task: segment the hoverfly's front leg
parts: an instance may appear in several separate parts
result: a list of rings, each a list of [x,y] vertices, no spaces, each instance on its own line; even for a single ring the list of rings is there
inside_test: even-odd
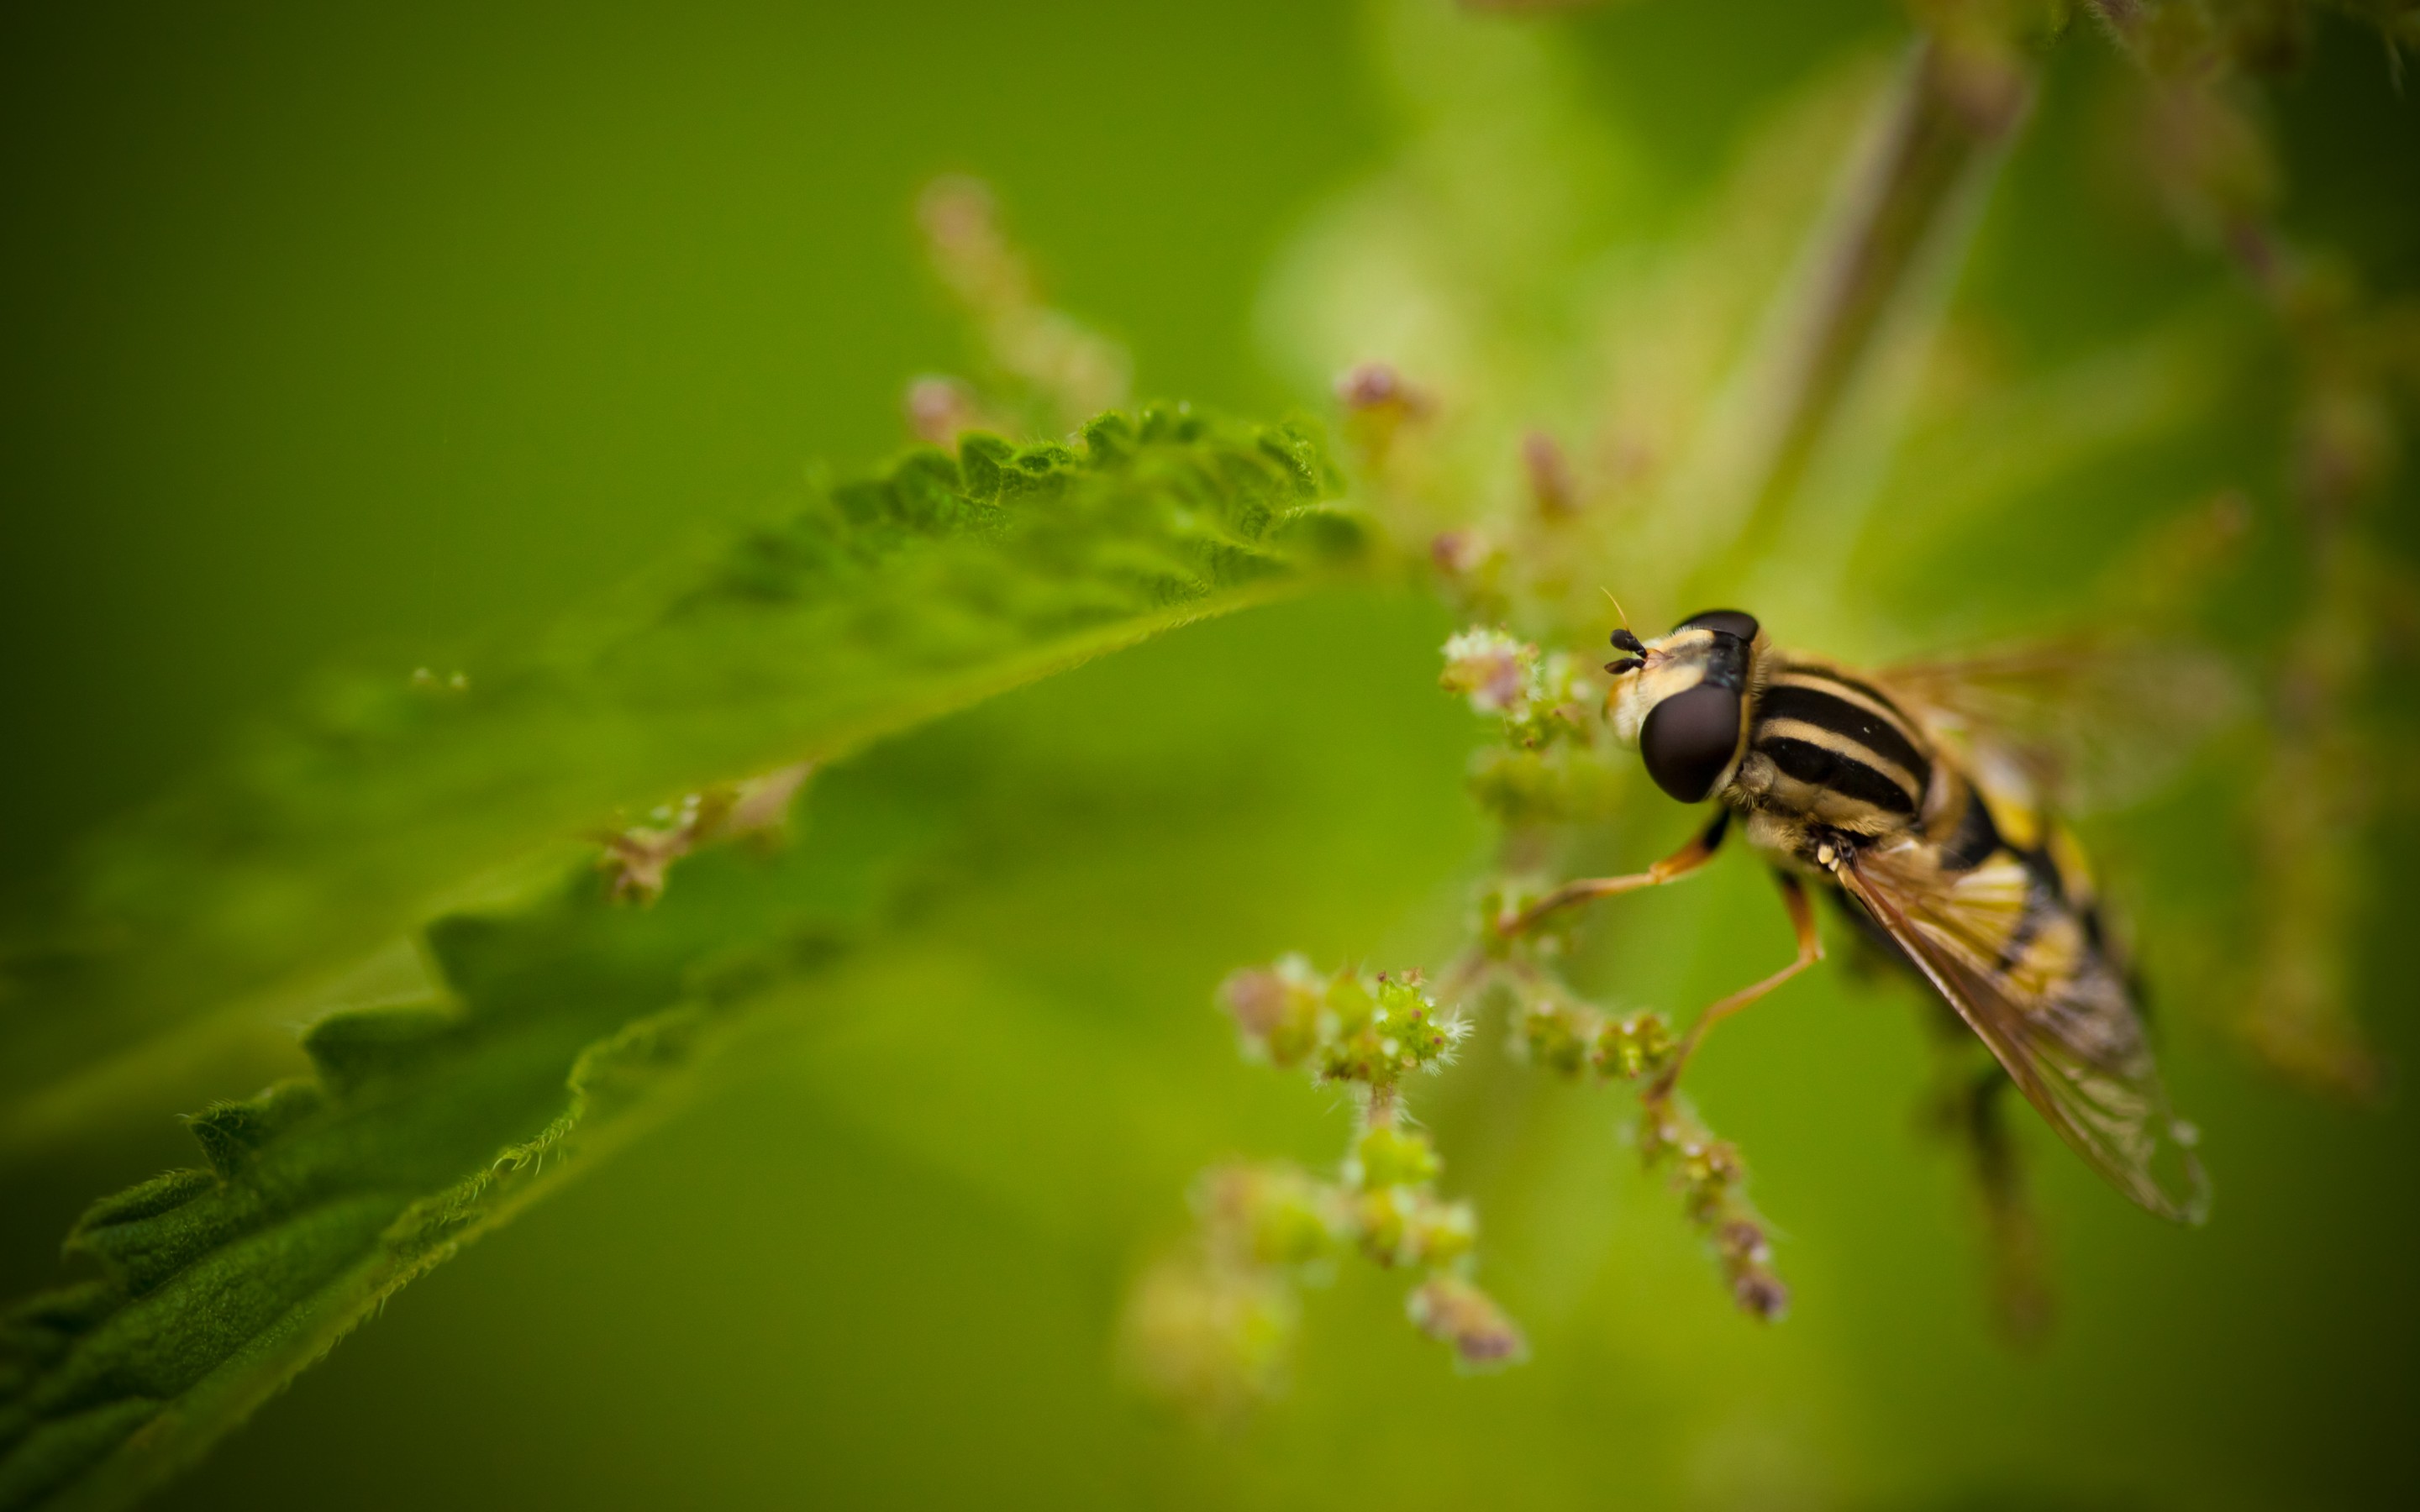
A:
[[[1685,846],[1641,872],[1615,877],[1579,879],[1565,884],[1523,909],[1501,916],[1495,924],[1498,934],[1510,937],[1526,932],[1546,916],[1573,904],[1671,882],[1697,871],[1713,858],[1724,838],[1730,819],[1730,810],[1719,810],[1714,821]]]
[[[1804,884],[1792,873],[1776,870],[1774,873],[1795,933],[1797,954],[1792,962],[1772,975],[1710,1005],[1683,1038],[1671,1060],[1646,1095],[1652,1100],[1668,1096],[1686,1062],[1713,1025],[1748,1006],[1824,958],[1812,906]]]

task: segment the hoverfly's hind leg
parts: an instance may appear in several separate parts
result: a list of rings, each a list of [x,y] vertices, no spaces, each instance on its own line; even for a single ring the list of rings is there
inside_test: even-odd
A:
[[[1816,925],[1813,905],[1803,882],[1792,873],[1776,870],[1774,874],[1792,921],[1798,949],[1792,962],[1772,975],[1714,1003],[1701,1013],[1681,1041],[1669,1064],[1651,1088],[1647,1096],[1655,1100],[1669,1095],[1687,1061],[1713,1025],[1750,1005],[1823,959],[1823,951]]]
[[[1984,1069],[1958,1095],[1948,1113],[1970,1165],[1985,1226],[1987,1276],[1994,1319],[2009,1341],[2024,1346],[2040,1342],[2049,1334],[2055,1312],[2041,1235],[2030,1196],[2022,1157],[2006,1117],[2007,1092],[2014,1084],[1995,1063]]]
[[[1525,933],[1546,916],[1576,903],[1674,881],[1701,868],[1715,856],[1731,820],[1729,809],[1721,809],[1708,826],[1680,850],[1652,865],[1647,871],[1623,876],[1580,879],[1566,883],[1523,909],[1499,917],[1496,923],[1497,933],[1508,937]]]

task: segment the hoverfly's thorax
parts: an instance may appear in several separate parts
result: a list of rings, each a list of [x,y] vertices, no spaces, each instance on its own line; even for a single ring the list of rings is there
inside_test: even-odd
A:
[[[1823,663],[1775,656],[1760,690],[1737,781],[1745,801],[1849,834],[1874,836],[1915,829],[1936,803],[1934,752],[1922,728],[1877,687]]]

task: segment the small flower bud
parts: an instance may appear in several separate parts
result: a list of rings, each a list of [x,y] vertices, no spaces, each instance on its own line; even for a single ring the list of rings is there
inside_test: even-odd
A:
[[[1528,688],[1529,670],[1537,656],[1536,649],[1497,629],[1472,628],[1451,638],[1442,649],[1447,664],[1439,684],[1448,690],[1467,695],[1472,711],[1482,714],[1509,714],[1523,702]]]
[[[1416,1186],[1435,1180],[1441,1166],[1433,1144],[1424,1134],[1389,1123],[1372,1127],[1363,1134],[1356,1146],[1350,1179],[1357,1185],[1369,1189],[1400,1185]]]
[[[1195,1199],[1212,1252],[1236,1261],[1274,1267],[1297,1267],[1330,1258],[1342,1248],[1347,1223],[1339,1192],[1293,1166],[1276,1164],[1258,1166],[1226,1166],[1206,1173]]]
[[[1355,1082],[1374,1088],[1391,1088],[1406,1072],[1441,1066],[1468,1031],[1459,1016],[1444,1014],[1422,994],[1417,973],[1395,979],[1383,974],[1367,981],[1357,973],[1345,972],[1327,981],[1319,1028],[1317,1069],[1322,1080]]]
[[[1121,1320],[1119,1352],[1127,1376],[1145,1390],[1202,1418],[1229,1419],[1282,1388],[1285,1364],[1297,1326],[1297,1306],[1290,1288],[1270,1273],[1201,1263],[1198,1257],[1166,1260],[1147,1272],[1134,1288]]]
[[[1602,1073],[1629,1080],[1666,1069],[1676,1047],[1668,1022],[1661,1013],[1638,1012],[1605,1026],[1596,1040],[1593,1061]]]
[[[1432,406],[1426,394],[1405,381],[1392,365],[1376,361],[1357,364],[1336,380],[1336,395],[1348,410],[1357,414],[1386,413],[1401,419],[1424,415]]]
[[[1494,552],[1484,537],[1476,531],[1464,529],[1441,532],[1431,540],[1430,560],[1438,572],[1450,578],[1466,577],[1478,571]]]
[[[945,376],[923,376],[912,381],[906,392],[904,405],[909,428],[919,440],[934,445],[954,446],[964,432],[980,427],[983,423],[978,401],[971,388],[962,380]]]
[[[1580,513],[1579,492],[1563,451],[1549,433],[1535,430],[1524,438],[1522,452],[1524,469],[1533,502],[1541,515],[1548,518],[1566,518]]]
[[[1218,995],[1221,1004],[1234,1020],[1247,1053],[1282,1067],[1299,1064],[1319,1045],[1325,985],[1302,957],[1288,955],[1270,967],[1235,971],[1221,985]]]
[[[1409,1317],[1423,1332],[1454,1347],[1458,1364],[1468,1370],[1493,1369],[1515,1363],[1526,1355],[1526,1343],[1519,1330],[1490,1297],[1475,1286],[1455,1276],[1432,1276],[1409,1295],[1406,1306]]]
[[[1432,1267],[1447,1264],[1470,1253],[1478,1239],[1478,1222],[1475,1210],[1467,1201],[1446,1202],[1424,1196],[1406,1213],[1401,1251],[1406,1262]]]
[[[1548,998],[1528,1004],[1518,1019],[1520,1042],[1531,1062],[1567,1076],[1576,1076],[1590,1063],[1591,1043],[1600,1034],[1599,1015],[1583,1007]]]
[[[1757,1269],[1743,1272],[1732,1279],[1734,1298],[1741,1309],[1765,1322],[1778,1321],[1787,1315],[1789,1293],[1788,1287],[1769,1272]]]
[[[1475,626],[1451,638],[1441,650],[1446,663],[1440,676],[1440,687],[1466,695],[1474,713],[1501,716],[1507,743],[1528,751],[1569,740],[1590,744],[1596,729],[1590,714],[1597,698],[1588,663],[1560,650],[1542,656],[1537,647],[1499,630]]]
[[[1429,416],[1435,407],[1427,394],[1404,380],[1394,368],[1383,363],[1366,363],[1356,366],[1338,379],[1334,391],[1344,410],[1343,430],[1368,470],[1384,475],[1400,437],[1409,428]]]
[[[1717,1246],[1725,1257],[1741,1263],[1764,1263],[1771,1258],[1770,1245],[1761,1226],[1745,1219],[1733,1219],[1723,1224],[1716,1236]]]
[[[1355,1204],[1355,1219],[1360,1230],[1362,1251],[1380,1266],[1392,1267],[1404,1261],[1404,1242],[1414,1197],[1407,1188],[1383,1187],[1364,1193]]]
[[[1380,1266],[1410,1268],[1443,1265],[1468,1253],[1476,1243],[1478,1224],[1475,1211],[1467,1202],[1444,1202],[1424,1190],[1405,1185],[1367,1190],[1354,1206],[1354,1216],[1361,1230],[1361,1245],[1365,1254]]]

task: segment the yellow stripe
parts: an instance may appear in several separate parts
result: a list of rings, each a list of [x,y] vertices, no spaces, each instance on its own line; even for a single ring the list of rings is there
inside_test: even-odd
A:
[[[1942,898],[1939,912],[1962,949],[1980,970],[1992,971],[2026,916],[2032,890],[2031,876],[2014,855],[2003,849],[1996,852],[1981,865],[1959,875]]]
[[[1869,766],[1897,785],[1920,808],[1924,795],[1913,775],[1896,763],[1886,759],[1860,742],[1818,726],[1798,719],[1781,718],[1759,721],[1754,730],[1755,738],[1791,738]]]
[[[1931,752],[1933,745],[1899,710],[1821,671],[1802,669],[1785,669],[1773,675],[1767,686],[1791,686],[1831,696],[1860,708],[1893,727],[1918,751]]]
[[[2018,959],[2001,976],[2008,990],[2021,1000],[2044,997],[2074,976],[2084,960],[2084,940],[2078,921],[2065,910],[2046,905],[2034,934]]]
[[[1977,782],[1974,786],[1984,802],[1987,811],[2003,839],[2017,849],[2030,851],[2040,848],[2043,820],[2038,810],[2009,795]]]

